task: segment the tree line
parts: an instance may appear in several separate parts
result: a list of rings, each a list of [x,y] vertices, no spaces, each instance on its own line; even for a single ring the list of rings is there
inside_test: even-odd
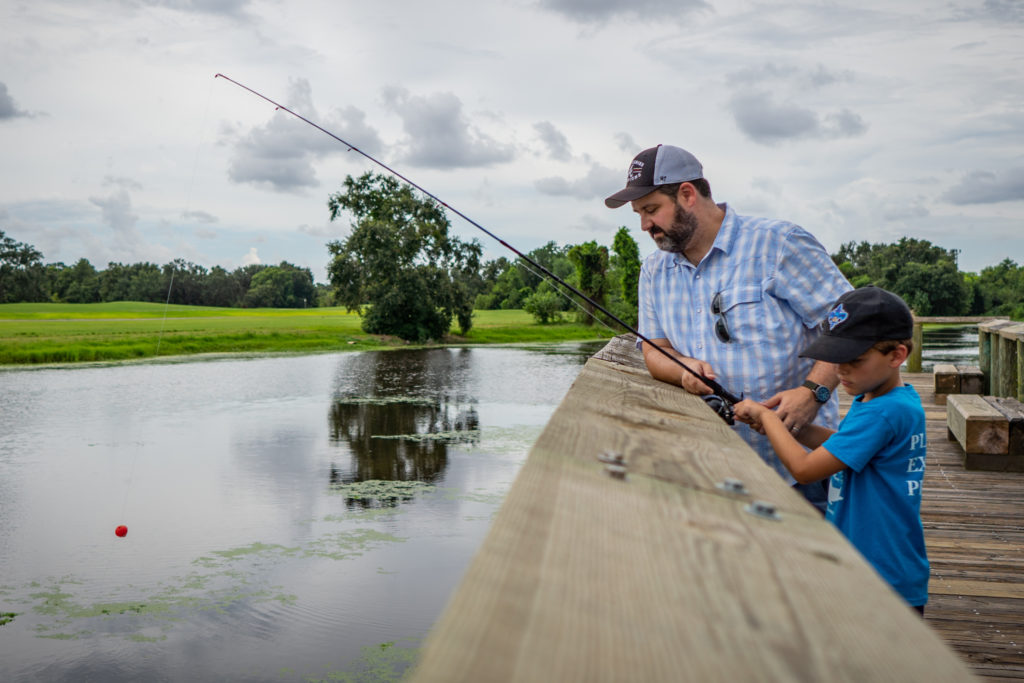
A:
[[[590,324],[604,316],[521,258],[502,257],[484,262],[478,240],[462,241],[450,233],[450,222],[443,207],[390,176],[367,173],[357,178],[347,177],[341,190],[328,197],[330,220],[350,217],[350,230],[345,238],[327,243],[329,285],[315,283],[310,269],[287,263],[243,266],[230,272],[218,265],[210,269],[178,259],[164,265],[111,263],[99,271],[84,258],[69,266],[62,263],[44,264],[41,252],[0,232],[0,303],[49,301],[72,303],[139,301],[229,307],[280,307],[342,306],[363,316],[363,330],[418,341],[444,338],[454,321],[464,335],[472,326],[473,309],[523,309],[544,325],[570,319]],[[958,252],[910,237],[891,244],[846,243],[831,257],[856,288],[871,283],[901,295],[918,315],[1005,315],[1024,320],[1024,268],[1009,258],[976,274],[958,270]],[[637,321],[637,284],[640,268],[639,248],[627,227],[620,227],[609,248],[594,241],[560,246],[554,240],[526,254],[531,260],[572,285],[632,326]]]

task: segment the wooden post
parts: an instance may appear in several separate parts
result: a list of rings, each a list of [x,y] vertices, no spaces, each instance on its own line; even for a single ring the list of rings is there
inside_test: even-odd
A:
[[[1005,372],[1003,361],[1007,359],[1002,350],[1002,338],[1000,334],[1000,329],[1016,324],[1011,321],[1004,319],[987,321],[979,325],[979,336],[983,330],[987,333],[989,340],[989,370],[986,376],[989,394],[998,396],[1003,389],[1005,380],[1004,376]],[[981,368],[984,373],[987,368],[982,364]]]
[[[978,326],[979,366],[983,376],[983,384],[982,393],[988,393],[991,382],[991,335],[984,324]]]
[[[1024,335],[1017,337],[1016,344],[1018,377],[1017,390],[1017,400],[1024,403]]]
[[[919,321],[915,319],[912,338],[913,344],[913,349],[907,360],[907,371],[913,373],[917,373],[921,372],[922,362],[923,333],[923,324]]]
[[[1021,374],[1021,357],[1020,350],[1021,340],[1024,340],[1024,323],[1019,323],[1002,327],[999,332],[1001,353],[1002,355],[1001,366],[1004,377],[1004,381],[998,396],[1020,399],[1024,385],[1024,378]]]

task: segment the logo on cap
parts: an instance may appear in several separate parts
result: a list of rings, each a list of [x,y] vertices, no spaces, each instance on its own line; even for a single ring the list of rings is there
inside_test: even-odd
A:
[[[840,303],[828,314],[828,323],[830,331],[843,322],[846,321],[849,315],[845,310],[842,303]]]
[[[634,159],[627,174],[627,182],[628,182],[641,178],[644,163],[643,161]]]

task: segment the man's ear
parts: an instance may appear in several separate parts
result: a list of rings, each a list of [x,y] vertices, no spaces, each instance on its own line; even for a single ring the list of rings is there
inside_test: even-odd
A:
[[[681,205],[688,210],[691,208],[699,194],[696,188],[690,182],[682,182],[678,187],[676,199],[677,203]]]

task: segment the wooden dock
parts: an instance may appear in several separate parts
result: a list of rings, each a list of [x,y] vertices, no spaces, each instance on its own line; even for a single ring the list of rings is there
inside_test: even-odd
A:
[[[946,406],[935,405],[933,377],[931,373],[907,373],[903,378],[916,387],[926,410],[928,438],[927,467],[923,485],[922,514],[931,569],[930,595],[925,621],[960,654],[978,676],[995,681],[1024,681],[1024,473],[964,470],[963,452],[957,442],[946,439]],[[849,407],[850,398],[840,393],[842,414]]]
[[[995,680],[1024,680],[1024,545],[1024,475],[964,471],[957,444],[946,439],[945,410],[934,406],[930,375],[907,375],[925,400],[930,440],[923,513],[932,568],[931,598],[923,621],[890,590],[845,539],[767,466],[697,398],[651,378],[627,339],[618,338],[588,362],[531,452],[477,555],[426,642],[412,681],[821,681],[965,681],[980,676]],[[756,501],[772,502],[778,518],[753,515]],[[731,478],[744,482],[740,493],[729,489]]]

